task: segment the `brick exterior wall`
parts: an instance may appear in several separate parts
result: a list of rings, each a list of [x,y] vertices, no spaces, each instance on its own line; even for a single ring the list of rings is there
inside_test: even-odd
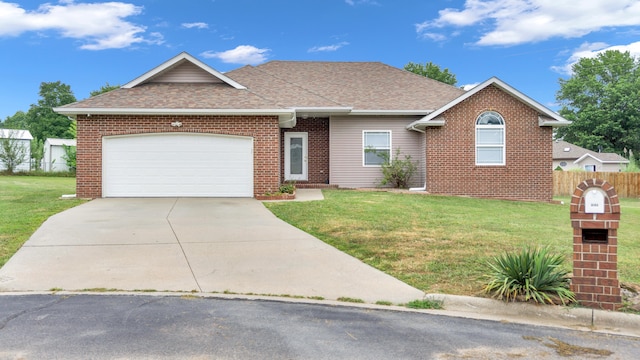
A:
[[[442,127],[426,128],[426,153],[427,191],[437,194],[443,194],[539,201],[551,201],[553,195],[552,172],[552,128],[539,126],[537,112],[514,97],[494,86],[489,86],[443,113],[446,124]],[[497,111],[505,120],[505,142],[506,166],[476,166],[475,161],[475,121],[483,111]]]
[[[102,197],[102,137],[116,135],[180,132],[185,133],[204,133],[254,137],[254,194],[260,194],[277,190],[279,183],[279,129],[277,116],[196,116],[142,115],[138,116],[130,115],[78,115],[77,120],[77,196],[81,198],[97,198]],[[182,121],[182,127],[171,127],[173,121]]]
[[[572,197],[570,214],[573,230],[573,276],[571,280],[571,288],[581,305],[592,308],[611,310],[618,310],[622,305],[621,290],[619,284],[617,268],[617,231],[619,226],[620,212],[620,206],[618,197],[613,187],[605,181],[596,179],[590,179],[579,184]],[[604,213],[598,214],[585,213],[585,193],[592,188],[600,188],[606,193]],[[583,238],[583,232],[588,229],[600,229],[606,231],[606,242],[598,242],[588,241]]]
[[[298,118],[295,127],[290,129],[281,129],[281,181],[285,182],[284,173],[284,134],[287,132],[308,132],[308,181],[295,181],[299,184],[329,184],[329,118],[312,118],[304,119]]]

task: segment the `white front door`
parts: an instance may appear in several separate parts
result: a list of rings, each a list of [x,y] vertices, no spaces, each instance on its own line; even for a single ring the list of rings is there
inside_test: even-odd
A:
[[[285,180],[297,180],[304,181],[308,180],[308,133],[304,132],[286,132],[285,135]]]

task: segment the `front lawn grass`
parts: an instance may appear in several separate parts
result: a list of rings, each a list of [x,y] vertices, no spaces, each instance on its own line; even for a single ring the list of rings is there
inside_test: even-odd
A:
[[[550,246],[550,250],[565,255],[568,270],[572,265],[572,230],[569,218],[568,198],[563,199],[566,205],[543,203],[522,202],[398,193],[336,190],[324,190],[325,200],[312,202],[277,202],[265,204],[276,216],[313,235],[341,250],[423,291],[463,295],[478,295],[486,281],[487,261],[506,251],[516,251],[528,245]],[[637,235],[640,231],[640,201],[636,199],[623,199],[621,225],[619,231],[619,276],[622,282],[640,283],[640,240]]]
[[[52,215],[82,203],[82,200],[72,199],[61,200],[60,195],[75,193],[75,178],[65,177],[2,176],[0,177],[0,267],[4,265],[8,260],[24,243],[46,219]]]

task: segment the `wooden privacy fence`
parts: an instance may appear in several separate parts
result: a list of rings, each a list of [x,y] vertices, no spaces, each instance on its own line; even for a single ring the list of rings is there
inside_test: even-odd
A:
[[[571,196],[580,182],[590,179],[596,178],[604,180],[611,184],[615,189],[619,197],[640,197],[640,173],[614,172],[585,172],[563,171],[553,171],[553,180],[554,196]]]

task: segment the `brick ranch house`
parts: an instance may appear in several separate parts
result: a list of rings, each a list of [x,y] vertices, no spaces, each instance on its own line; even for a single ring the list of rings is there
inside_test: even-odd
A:
[[[376,187],[381,179],[381,154],[394,154],[397,148],[417,162],[419,170],[411,185],[425,188],[429,193],[542,201],[552,199],[552,127],[571,123],[499,79],[492,78],[467,91],[377,62],[319,62],[273,61],[256,66],[247,66],[222,74],[187,53],[182,53],[115,90],[55,109],[59,113],[77,119],[77,196],[82,198],[187,196],[218,197],[249,197],[274,191],[284,182],[295,181],[298,186],[317,187],[329,185],[345,188]]]

